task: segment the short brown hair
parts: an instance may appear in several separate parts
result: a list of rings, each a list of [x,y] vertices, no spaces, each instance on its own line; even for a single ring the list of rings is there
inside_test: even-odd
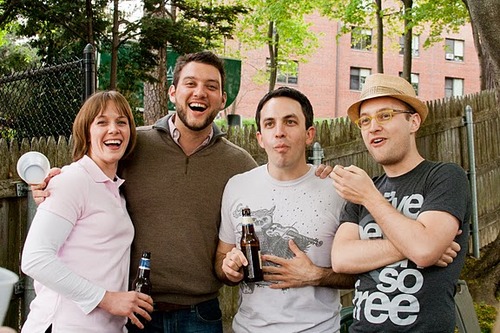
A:
[[[187,64],[191,62],[195,62],[213,66],[219,71],[221,78],[221,91],[224,92],[225,90],[225,84],[226,76],[224,67],[224,63],[222,59],[212,52],[208,51],[201,51],[201,52],[186,54],[181,56],[177,59],[176,64],[174,70],[173,82],[173,86],[176,87],[180,78],[180,73]]]
[[[126,157],[134,148],[136,141],[136,128],[133,115],[129,103],[123,95],[116,91],[101,91],[95,93],[87,99],[81,108],[76,117],[73,124],[73,130],[72,134],[73,138],[73,146],[72,157],[73,161],[77,161],[87,154],[90,148],[90,127],[95,118],[104,111],[108,102],[113,101],[120,115],[124,116],[128,119],[130,130],[130,139],[124,155],[122,159]]]

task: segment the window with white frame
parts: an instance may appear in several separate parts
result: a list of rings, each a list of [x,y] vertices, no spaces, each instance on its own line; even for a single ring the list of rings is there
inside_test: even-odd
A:
[[[411,78],[410,80],[413,87],[417,96],[419,93],[419,74],[417,73],[411,73]],[[399,76],[401,77],[403,73],[401,72],[399,72]]]
[[[464,42],[463,40],[459,40],[446,38],[445,43],[445,59],[449,61],[456,61],[460,62],[464,61]]]
[[[361,50],[370,50],[372,45],[372,31],[373,30],[364,28],[358,27],[353,27],[351,33],[351,47],[352,49]]]
[[[352,90],[356,90],[361,91],[365,82],[367,76],[368,77],[371,73],[371,69],[354,67],[350,67],[350,89]]]
[[[447,77],[445,79],[445,96],[446,98],[458,96],[463,96],[464,94],[464,79]]]
[[[288,60],[290,61],[278,61],[278,66],[276,80],[277,83],[288,84],[298,84],[298,61]],[[270,60],[271,59],[267,58],[267,65],[268,71],[270,68]]]
[[[412,56],[414,57],[418,57],[419,55],[419,42],[420,36],[416,35],[413,35],[412,38]],[[401,36],[399,41],[400,47],[399,55],[400,54],[404,54],[404,36]]]

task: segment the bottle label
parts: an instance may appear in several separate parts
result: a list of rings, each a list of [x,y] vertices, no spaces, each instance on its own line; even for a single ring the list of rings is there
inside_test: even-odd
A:
[[[242,224],[245,225],[252,225],[253,223],[253,218],[249,216],[243,216],[242,220]]]
[[[245,281],[250,282],[254,282],[261,281],[263,278],[261,254],[259,249],[255,246],[245,246],[242,250],[246,257],[248,261],[248,265],[244,267]]]
[[[150,260],[146,258],[141,258],[140,264],[139,265],[139,269],[145,269],[150,270]]]

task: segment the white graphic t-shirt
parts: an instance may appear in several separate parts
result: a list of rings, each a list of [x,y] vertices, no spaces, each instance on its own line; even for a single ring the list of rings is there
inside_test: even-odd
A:
[[[223,242],[239,246],[241,235],[241,210],[246,207],[251,209],[255,230],[260,242],[262,254],[270,254],[286,258],[293,258],[293,253],[288,246],[288,242],[291,238],[307,255],[315,265],[322,267],[331,267],[331,247],[335,233],[339,225],[339,218],[344,202],[336,192],[330,180],[316,177],[312,166],[307,174],[300,178],[292,181],[278,181],[272,178],[264,165],[243,174],[237,175],[230,179],[226,186],[222,201],[222,219],[219,237]],[[267,281],[253,284],[240,283],[240,306],[233,322],[234,332],[337,332],[340,326],[340,306],[338,290],[327,287],[315,287],[309,286],[300,288],[270,289]]]

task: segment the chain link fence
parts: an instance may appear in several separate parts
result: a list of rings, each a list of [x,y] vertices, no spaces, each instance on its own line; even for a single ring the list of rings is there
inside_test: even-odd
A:
[[[0,137],[9,140],[16,139],[53,136],[57,139],[60,135],[70,138],[73,120],[81,106],[84,95],[84,77],[83,60],[79,59],[56,65],[36,68],[6,76],[0,77]]]

